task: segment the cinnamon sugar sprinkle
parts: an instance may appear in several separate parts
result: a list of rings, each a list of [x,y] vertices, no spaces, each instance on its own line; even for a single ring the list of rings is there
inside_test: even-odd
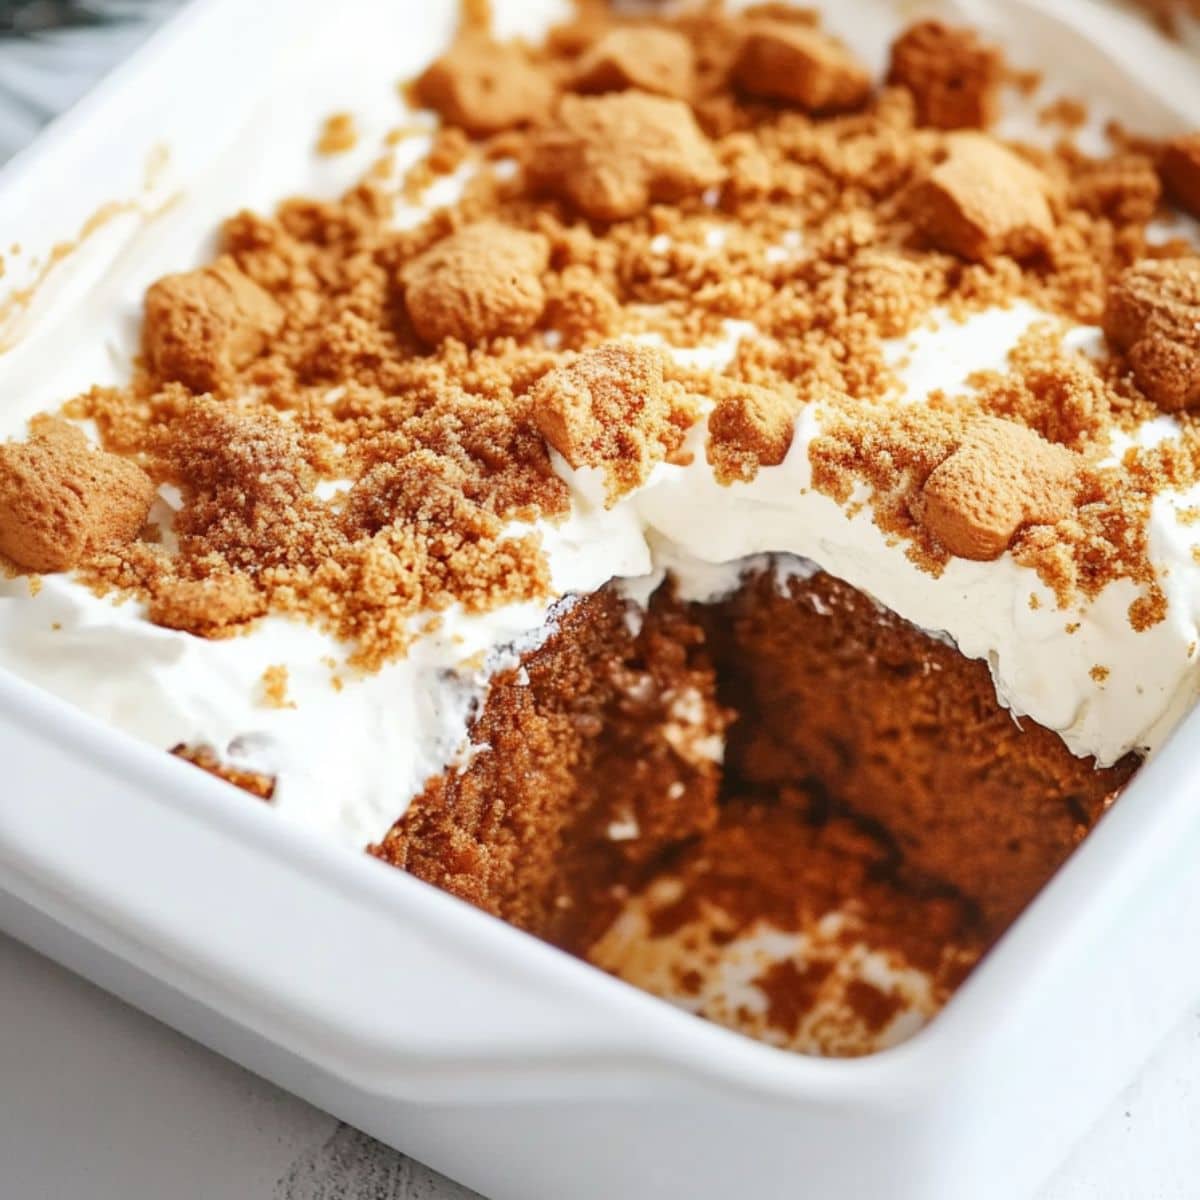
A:
[[[562,520],[570,506],[547,443],[573,462],[603,464],[614,500],[673,450],[699,396],[714,400],[708,455],[722,481],[746,480],[787,452],[790,416],[819,402],[824,433],[810,447],[817,488],[845,502],[865,482],[878,523],[934,574],[965,544],[948,530],[970,527],[974,554],[1014,553],[1068,605],[1123,577],[1141,588],[1129,618],[1139,629],[1162,618],[1165,604],[1146,551],[1146,518],[1156,493],[1200,481],[1200,435],[1194,414],[1200,345],[1183,320],[1199,301],[1193,248],[1147,237],[1147,225],[1164,207],[1159,171],[1168,163],[1172,195],[1190,195],[1187,151],[1126,139],[1106,158],[1089,158],[1066,141],[1053,151],[1001,142],[984,128],[1012,71],[972,34],[926,23],[900,37],[884,84],[802,13],[779,7],[635,17],[585,3],[539,45],[495,44],[475,4],[455,44],[411,89],[444,123],[427,158],[398,181],[382,162],[337,202],[292,198],[270,216],[242,211],[225,220],[214,265],[157,283],[147,296],[143,356],[129,387],[92,390],[66,404],[65,415],[95,421],[105,451],[181,493],[171,537],[139,538],[134,523],[20,567],[75,565],[98,590],[132,592],[149,602],[151,619],[207,637],[244,629],[267,611],[308,618],[353,645],[355,665],[371,668],[406,651],[421,615],[459,605],[469,613],[550,594],[538,533],[512,534],[511,521]],[[1097,361],[1066,348],[1054,320],[1024,336],[1005,370],[976,376],[964,393],[901,408],[885,339],[1023,299],[1067,323],[1105,324],[1147,270],[1183,280]],[[997,482],[989,455],[965,452],[983,419],[1012,447],[1033,436],[1041,451],[1022,466],[1024,484],[1055,502],[974,515],[961,505]],[[757,327],[721,372],[679,366],[659,355],[651,369],[619,367],[613,339],[646,334],[686,347],[717,337],[731,318]],[[396,226],[395,203],[466,164],[474,168],[461,199],[409,229]],[[1132,431],[1162,408],[1172,409],[1178,434],[1106,463],[1113,431]],[[652,37],[645,61],[629,52],[631,29]],[[929,505],[952,461],[960,478]],[[1071,462],[1069,496],[1055,465]],[[0,496],[12,482],[0,460]]]

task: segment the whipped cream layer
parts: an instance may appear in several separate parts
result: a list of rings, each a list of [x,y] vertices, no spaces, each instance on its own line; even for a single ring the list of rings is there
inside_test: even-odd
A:
[[[1127,624],[1132,585],[1114,583],[1092,602],[1064,612],[1032,572],[1003,557],[987,564],[954,560],[938,578],[919,570],[873,523],[868,507],[853,515],[812,488],[807,448],[822,426],[820,410],[802,414],[788,459],[746,484],[716,485],[705,462],[703,419],[692,432],[693,464],[659,467],[641,489],[604,510],[594,476],[558,465],[574,496],[569,519],[540,525],[556,595],[477,616],[451,611],[435,634],[419,637],[407,658],[365,677],[345,668],[346,648],[307,624],[270,617],[243,637],[211,642],[149,624],[139,604],[98,597],[68,576],[47,577],[36,595],[26,579],[0,579],[0,664],[150,744],[206,743],[238,764],[278,774],[277,806],[285,813],[354,847],[381,836],[429,776],[470,754],[467,726],[490,676],[546,637],[561,599],[622,578],[630,595],[643,595],[669,569],[686,598],[710,599],[734,588],[749,556],[776,552],[808,558],[923,628],[952,637],[963,653],[987,661],[1004,704],[1059,732],[1072,750],[1110,763],[1129,749],[1153,749],[1196,695],[1200,589],[1195,532],[1176,517],[1200,495],[1161,496],[1151,517],[1150,546],[1168,601],[1167,620],[1140,634]],[[237,97],[199,95],[180,124],[196,137],[172,149],[171,164],[133,211],[115,217],[58,267],[26,316],[4,332],[20,340],[0,357],[0,436],[23,436],[27,419],[90,386],[125,382],[137,347],[141,295],[151,280],[208,258],[219,217],[247,204],[265,210],[287,194],[335,195],[361,175],[403,115],[393,84],[436,55],[452,32],[454,5],[384,6],[363,0],[332,8],[306,0],[277,48],[239,88]],[[926,7],[969,22],[1010,48],[1017,63],[1050,71],[1052,86],[1010,119],[1013,132],[1051,138],[1029,116],[1050,94],[1097,96],[1092,133],[1114,113],[1152,134],[1200,124],[1200,83],[1164,63],[1161,42],[1140,22],[1081,4],[965,1]],[[944,324],[896,346],[897,361],[908,357],[898,402],[919,403],[931,388],[955,390],[972,370],[1001,366],[1007,350],[1038,313],[1019,307],[983,313],[967,325]],[[828,23],[876,71],[911,5],[868,0],[860,6],[823,5]],[[312,152],[321,119],[340,108],[354,113],[362,140],[352,153],[328,160]],[[500,30],[535,34],[566,7],[551,1],[496,0]],[[261,691],[263,671],[279,665],[288,669],[288,708],[270,707]],[[112,179],[132,178],[133,151],[116,140],[96,150],[123,164]],[[47,251],[68,230],[32,224],[25,242]],[[678,350],[693,362],[720,364],[727,345]],[[27,282],[29,259],[16,259],[3,286]],[[88,180],[98,205],[127,194]],[[417,137],[401,146],[401,160],[419,157],[429,140]],[[427,205],[454,199],[440,184]],[[408,209],[397,218],[410,223],[424,214]]]

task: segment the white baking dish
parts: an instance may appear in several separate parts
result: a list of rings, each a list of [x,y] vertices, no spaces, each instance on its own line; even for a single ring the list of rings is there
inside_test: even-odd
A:
[[[932,1025],[903,1046],[854,1062],[810,1059],[775,1051],[675,1011],[380,863],[326,844],[233,789],[110,729],[10,675],[0,674],[0,927],[231,1058],[498,1200],[811,1196],[863,1200],[1014,1200],[1029,1193],[1200,991],[1200,769],[1193,751],[1200,715],[1193,716]],[[384,62],[386,85],[427,58],[452,25],[451,5],[358,0],[334,6],[318,0],[200,0],[0,176],[0,241],[25,246],[4,285],[31,273],[27,256],[73,234],[104,201],[139,194],[150,209],[182,182],[192,198],[169,218],[199,232],[237,202],[271,203],[268,163],[305,158],[318,118],[354,100]],[[1200,74],[1140,26],[1080,3],[958,4],[1025,45],[1086,28],[1094,39],[1060,66],[1066,92],[1102,86],[1108,62],[1149,61],[1177,110],[1134,96],[1113,97],[1130,124],[1200,123]],[[65,261],[6,335],[52,340],[84,382],[97,365],[85,331],[141,219],[119,216]],[[206,167],[233,132],[261,130],[260,153],[242,154],[237,194],[206,210]],[[18,351],[0,366],[0,402],[35,411],[63,381],[32,378]],[[183,265],[153,231],[132,275]],[[142,190],[145,159],[158,142],[170,143],[172,164],[148,194]],[[876,4],[829,6],[839,27],[854,23]],[[295,180],[295,187],[333,189],[340,181],[331,165],[328,178]],[[330,47],[351,45],[361,37],[362,70]]]

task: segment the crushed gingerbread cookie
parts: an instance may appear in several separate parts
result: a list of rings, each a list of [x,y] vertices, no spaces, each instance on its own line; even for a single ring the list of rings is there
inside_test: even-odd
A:
[[[242,367],[261,352],[283,323],[283,312],[271,295],[240,270],[234,258],[223,256],[214,263],[191,272],[163,277],[149,288],[145,298],[143,338],[145,352],[157,373],[164,379],[175,380],[198,392],[219,390],[235,369]]]
[[[749,384],[732,383],[726,387],[718,398],[708,420],[707,458],[719,483],[727,485],[735,481],[748,482],[755,477],[760,467],[782,464],[792,443],[797,403],[785,394]]]
[[[457,126],[476,136],[483,136],[534,122],[545,117],[551,106],[554,90],[550,79],[534,65],[522,47],[512,43],[498,43],[485,34],[471,29],[420,75],[413,85],[413,95],[420,104],[433,109],[449,124]]]
[[[323,124],[317,143],[317,153],[330,156],[347,152],[355,147],[358,141],[358,131],[353,115],[345,111],[330,115]]]
[[[912,195],[911,204],[915,221],[933,245],[972,261],[986,260],[1002,254],[1022,259],[1045,247],[1055,226],[1047,197],[1048,182],[1037,169],[998,142],[983,134],[955,133],[946,140],[947,159],[933,169]]]
[[[615,28],[601,35],[581,57],[573,82],[574,88],[582,93],[605,92],[633,89],[680,99],[689,99],[695,88],[695,57],[691,42],[681,33],[652,27]]]
[[[227,636],[242,631],[246,624],[263,615],[266,608],[265,600],[247,576],[236,574],[223,574],[200,579],[180,579],[163,583],[155,592],[149,604],[148,617],[154,624],[208,638]]]
[[[983,418],[969,426],[959,447],[931,472],[921,492],[918,516],[926,527],[952,554],[968,559],[991,560],[1006,552],[1019,528],[1031,524],[1054,524],[1073,512],[1077,478],[1083,461],[1071,451],[1048,442],[1021,425],[993,418]]]
[[[1163,148],[1160,164],[1160,170],[1163,182],[1173,201],[1194,216],[1200,217],[1200,130],[1171,140]]]
[[[47,418],[34,422],[32,435],[27,442],[0,444],[0,554],[24,571],[48,573],[73,569],[88,555],[134,539],[143,526],[157,493],[152,480],[135,463],[91,445],[82,431],[68,422]]]
[[[223,780],[264,801],[273,800],[276,788],[276,780],[271,775],[231,765],[222,761],[212,748],[207,746],[191,746],[181,742],[170,750],[171,754],[214,776]]]
[[[831,112],[857,108],[865,102],[871,91],[871,76],[840,42],[818,29],[794,22],[762,20],[751,22],[745,31],[734,68],[735,81],[748,95],[795,104],[810,112]]]
[[[1072,205],[1095,215],[1108,218],[1118,225],[1148,222],[1155,214],[1161,197],[1162,189],[1153,160],[1146,155],[1134,153],[1120,153],[1106,158],[1081,160],[1070,183],[1070,197]]]
[[[267,707],[279,709],[296,708],[295,704],[288,695],[289,673],[283,664],[275,664],[264,669],[261,680],[262,703]]]
[[[1140,388],[1158,406],[1169,411],[1200,407],[1200,257],[1159,261],[1149,259],[1129,268],[1111,286],[1103,322],[1105,333],[1114,346],[1125,354]]]
[[[1089,113],[1087,106],[1084,102],[1076,98],[1063,96],[1050,101],[1039,109],[1037,116],[1040,123],[1044,125],[1056,125],[1068,131],[1079,131],[1087,122]]]
[[[678,100],[630,91],[592,97],[563,96],[554,121],[534,134],[527,168],[532,187],[563,197],[588,217],[612,222],[638,215],[653,202],[677,201],[719,183],[722,171],[689,106]]]
[[[580,349],[591,343],[611,337],[617,331],[621,318],[621,305],[614,291],[592,267],[573,262],[548,282],[545,315],[547,324],[560,335],[564,346],[569,349]]]
[[[695,408],[679,385],[664,379],[665,355],[652,348],[611,342],[587,352],[568,365],[552,371],[540,380],[533,392],[534,417],[545,439],[573,468],[598,467],[604,472],[608,507],[624,493],[644,483],[654,465],[678,448],[695,417]]]
[[[469,225],[441,240],[403,268],[402,274],[407,310],[419,337],[432,345],[450,336],[470,345],[495,337],[523,333],[540,319],[546,300],[541,278],[548,264],[549,250],[546,238],[489,220]]]
[[[931,19],[918,22],[908,28],[892,45],[887,82],[906,88],[914,98],[918,121],[922,125],[945,129],[986,129],[999,115],[1000,89],[1005,77],[1005,60],[998,49],[981,41],[973,30],[950,26],[938,20]]]

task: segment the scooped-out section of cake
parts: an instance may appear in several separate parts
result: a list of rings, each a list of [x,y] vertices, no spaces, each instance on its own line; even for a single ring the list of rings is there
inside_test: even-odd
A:
[[[927,1020],[1093,826],[1137,767],[1133,756],[1105,770],[1070,753],[1056,735],[1033,724],[1018,725],[998,702],[986,667],[882,609],[872,599],[828,575],[770,564],[754,567],[733,594],[712,604],[681,604],[665,581],[644,613],[612,587],[571,607],[545,644],[495,681],[472,731],[472,761],[433,780],[373,853],[692,1011],[787,1047],[826,1053],[863,1053],[898,1040]]]

